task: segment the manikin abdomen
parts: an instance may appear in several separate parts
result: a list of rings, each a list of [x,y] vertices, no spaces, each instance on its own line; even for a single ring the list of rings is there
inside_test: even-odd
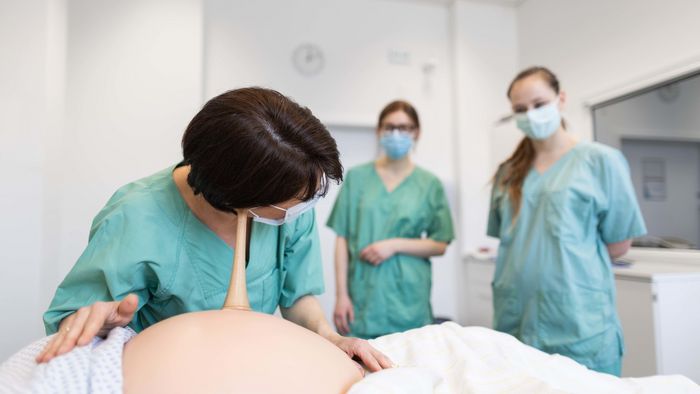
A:
[[[124,393],[289,393],[320,394],[345,393],[361,376],[358,369],[346,354],[320,336],[295,324],[273,316],[249,311],[233,310],[219,310],[183,314],[170,318],[148,328],[131,340],[126,347],[123,360]]]
[[[280,393],[329,394],[344,393],[362,377],[358,368],[344,352],[322,337],[302,327],[280,318],[247,310],[248,306],[244,268],[246,220],[241,220],[238,226],[232,279],[224,309],[183,314],[162,321],[146,329],[131,340],[124,349],[123,363],[124,392],[128,394],[139,393]],[[244,212],[240,212],[238,217],[246,217]]]

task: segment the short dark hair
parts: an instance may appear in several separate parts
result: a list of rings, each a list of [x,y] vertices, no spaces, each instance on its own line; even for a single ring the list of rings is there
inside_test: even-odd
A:
[[[306,201],[318,195],[325,195],[328,189],[329,179],[341,183],[343,170],[336,143],[324,125],[306,108],[299,105],[289,98],[276,91],[257,87],[252,87],[228,91],[208,101],[189,123],[182,140],[184,163],[191,166],[187,181],[197,195],[201,193],[208,203],[218,210],[232,212],[239,208],[262,206],[279,203],[294,198]]]

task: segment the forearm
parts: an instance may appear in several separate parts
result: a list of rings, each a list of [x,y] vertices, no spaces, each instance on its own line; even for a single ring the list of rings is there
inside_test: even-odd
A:
[[[300,298],[289,308],[280,308],[282,314],[284,318],[292,322],[308,329],[320,335],[335,344],[340,336],[335,332],[325,318],[323,311],[316,297],[308,295]]]
[[[626,254],[631,246],[633,240],[627,240],[619,242],[606,245],[611,259],[615,259],[620,257]]]
[[[444,242],[440,242],[430,239],[419,239],[395,238],[393,240],[396,253],[407,254],[419,257],[423,257],[425,258],[442,255],[445,253],[448,244]]]
[[[348,251],[347,240],[342,237],[337,237],[335,251],[335,268],[336,290],[336,297],[341,297],[348,296],[347,282],[348,268]]]
[[[332,329],[326,320],[318,300],[314,296],[308,295],[297,300],[291,308],[281,308],[282,315],[287,319],[316,333],[323,337],[343,351],[351,358],[355,357],[361,360],[367,367],[371,371],[377,371],[394,366],[391,360],[375,349],[365,340],[341,336]],[[358,368],[362,369],[358,364]]]

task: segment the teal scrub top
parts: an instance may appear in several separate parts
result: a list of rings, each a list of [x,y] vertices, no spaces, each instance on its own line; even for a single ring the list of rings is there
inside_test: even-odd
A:
[[[346,239],[349,251],[348,274],[348,289],[354,308],[355,320],[350,326],[352,335],[363,338],[370,338],[414,328],[432,323],[433,316],[430,302],[431,282],[431,267],[429,259],[405,254],[397,254],[376,266],[360,259],[360,251],[374,242],[391,238],[406,238],[417,239],[425,237],[448,244],[454,237],[451,215],[441,182],[436,176],[417,166],[393,191],[388,192],[375,169],[376,165],[372,162],[349,169],[327,224],[339,236]]]
[[[182,198],[172,178],[173,166],[158,173],[120,188],[94,219],[86,249],[58,288],[44,319],[47,334],[55,333],[61,320],[81,307],[100,301],[120,300],[131,292],[139,296],[139,308],[129,326],[138,332],[163,319],[186,312],[217,309],[222,308],[229,284],[234,251],[205,225],[197,219]],[[273,314],[277,306],[290,307],[300,297],[310,294],[321,294],[324,288],[318,235],[314,211],[309,211],[292,222],[278,227],[252,222],[248,265],[246,269],[247,288],[252,310]]]
[[[488,223],[488,235],[500,238],[495,275],[492,283],[494,300],[494,328],[513,335],[525,343],[549,353],[558,353],[572,358],[590,368],[604,372],[618,371],[623,349],[622,334],[616,310],[614,279],[610,257],[605,245],[630,239],[645,234],[646,229],[634,192],[627,163],[619,151],[601,144],[580,142],[542,174],[532,169],[523,183],[521,208],[517,220],[513,224],[511,203],[506,190],[494,186]]]

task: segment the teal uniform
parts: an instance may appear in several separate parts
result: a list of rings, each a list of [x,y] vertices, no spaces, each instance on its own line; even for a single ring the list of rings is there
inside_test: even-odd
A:
[[[494,300],[494,329],[513,335],[525,343],[549,353],[557,353],[570,357],[594,370],[619,375],[623,348],[622,332],[616,310],[616,296],[611,261],[606,245],[630,239],[646,233],[645,225],[634,193],[627,162],[619,151],[597,143],[579,143],[542,174],[532,169],[524,180],[521,209],[516,222],[512,222],[512,206],[506,190],[494,186],[488,224],[488,235],[500,238],[495,276],[492,284]]]
[[[158,173],[120,188],[94,219],[86,249],[60,285],[44,318],[47,334],[55,333],[61,320],[81,307],[100,301],[121,300],[131,292],[139,296],[139,308],[129,326],[138,332],[163,319],[186,312],[217,309],[222,308],[229,284],[232,268],[233,250],[205,225],[196,218],[181,196],[172,178],[173,166]],[[314,212],[310,211],[290,223],[278,227],[252,222],[248,265],[246,269],[247,288],[252,310],[273,314],[277,306],[290,307],[300,296],[323,293],[323,278],[318,235]]]
[[[431,284],[431,267],[429,259],[405,254],[397,254],[376,266],[360,259],[360,253],[364,248],[377,241],[393,238],[405,238],[418,239],[424,236],[436,241],[449,243],[454,237],[451,215],[442,185],[438,178],[422,168],[417,167],[393,191],[388,192],[375,169],[375,164],[371,162],[351,169],[347,174],[327,224],[341,237],[346,238],[349,250],[348,289],[354,306],[355,320],[350,324],[351,335],[363,338],[370,338],[423,326],[432,323],[433,316],[430,302]]]

